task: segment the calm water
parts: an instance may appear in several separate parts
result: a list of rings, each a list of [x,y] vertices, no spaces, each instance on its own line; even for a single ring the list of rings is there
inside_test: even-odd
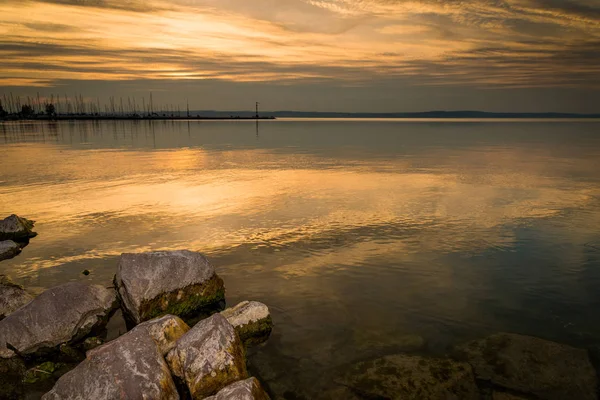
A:
[[[87,281],[110,285],[121,252],[187,248],[207,253],[226,283],[228,304],[251,298],[269,304],[276,326],[268,344],[249,355],[253,370],[279,398],[312,398],[322,396],[342,367],[355,360],[392,350],[402,335],[420,335],[428,341],[427,353],[440,354],[458,342],[498,331],[524,333],[594,349],[600,346],[600,122],[364,121],[306,121],[283,120],[260,122],[133,122],[0,124],[0,216],[15,213],[36,220],[37,236],[18,258],[0,263],[0,270],[35,292],[68,281]],[[85,268],[93,272],[87,277],[80,274]]]

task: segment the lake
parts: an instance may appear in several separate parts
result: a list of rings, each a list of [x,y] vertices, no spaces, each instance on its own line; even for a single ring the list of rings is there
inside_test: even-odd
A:
[[[426,353],[442,354],[458,343],[499,331],[527,334],[600,351],[600,121],[371,120],[282,120],[270,121],[128,121],[36,123],[0,123],[0,217],[13,213],[36,220],[37,237],[14,259],[0,262],[0,274],[7,274],[34,293],[71,280],[111,285],[120,253],[165,249],[192,249],[207,255],[226,284],[228,306],[245,299],[262,301],[270,307],[275,325],[270,341],[249,353],[251,369],[277,398],[304,399],[323,397],[342,367],[365,357],[393,352],[401,337],[419,335],[427,341]]]

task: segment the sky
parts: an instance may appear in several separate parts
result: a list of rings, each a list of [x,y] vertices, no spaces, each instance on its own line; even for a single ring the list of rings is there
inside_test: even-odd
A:
[[[109,96],[136,98],[140,104],[153,93],[154,102],[184,106],[188,100],[191,109],[248,110],[259,100],[263,109],[276,110],[367,112],[389,112],[443,110],[472,110],[518,112],[600,112],[600,0],[169,0],[0,0],[0,94],[25,96],[82,95],[86,100],[107,103]]]

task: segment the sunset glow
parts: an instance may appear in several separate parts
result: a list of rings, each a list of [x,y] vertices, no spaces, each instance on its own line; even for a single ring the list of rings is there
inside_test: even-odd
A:
[[[54,88],[78,81],[93,82],[204,80],[239,83],[250,82],[280,85],[329,84],[340,86],[371,86],[401,79],[415,86],[465,86],[471,88],[565,88],[570,90],[599,88],[600,64],[597,50],[600,45],[600,6],[593,0],[556,1],[552,0],[486,0],[482,1],[396,0],[261,0],[250,2],[239,0],[181,0],[169,1],[57,0],[39,1],[5,0],[0,3],[0,85],[5,91],[28,87]]]

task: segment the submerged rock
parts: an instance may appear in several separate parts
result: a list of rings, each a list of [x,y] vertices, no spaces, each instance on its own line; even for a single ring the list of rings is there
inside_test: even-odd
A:
[[[27,304],[0,321],[0,358],[9,358],[15,356],[14,349],[20,355],[37,355],[46,350],[56,350],[59,345],[79,340],[96,328],[100,328],[107,320],[110,313],[116,306],[116,296],[114,290],[110,290],[101,286],[72,282],[47,290]]]
[[[241,381],[236,382],[219,391],[216,395],[206,398],[206,400],[268,400],[270,399],[256,378],[252,377],[251,378]]]
[[[214,268],[202,254],[184,250],[182,251],[167,251],[132,254],[123,254],[120,259],[115,281],[124,311],[130,319],[137,323],[167,314],[171,314],[180,316],[187,315],[205,307],[219,302],[224,299],[225,290],[222,279],[216,274]]]
[[[0,241],[0,261],[12,258],[19,254],[21,252],[21,248],[18,244],[11,240],[6,240],[4,241]]]
[[[499,333],[480,340],[473,341],[458,348],[458,356],[470,363],[478,379],[489,381],[495,386],[534,396],[541,399],[563,399],[570,398],[582,400],[591,399],[597,399],[597,375],[590,361],[587,351],[533,337],[508,333]]]
[[[360,398],[370,398],[430,400],[444,399],[449,400],[474,400],[479,399],[479,392],[470,366],[466,363],[443,359],[428,358],[398,354],[355,364],[339,383],[348,391]]]
[[[0,221],[0,241],[11,240],[18,242],[26,241],[31,238],[36,236],[37,234],[32,231],[35,222],[18,216],[14,214]]]
[[[492,400],[529,400],[525,397],[522,397],[517,395],[506,392],[493,391],[492,396]]]
[[[150,336],[147,326],[138,326],[128,333],[108,343],[88,352],[85,360],[74,369],[61,377],[52,389],[41,398],[45,400],[60,399],[84,400],[91,399],[98,400],[121,399],[148,399],[173,400],[180,399],[177,390],[157,342]]]
[[[267,306],[263,303],[252,301],[244,301],[233,307],[222,311],[221,314],[235,329],[241,340],[247,343],[259,343],[266,340],[272,331],[273,323]]]
[[[197,324],[178,340],[173,348],[167,355],[166,359],[174,375],[186,385],[194,399],[200,399],[214,394],[228,385],[239,380],[247,378],[246,363],[242,344],[236,332],[229,322],[221,314],[216,314]]]
[[[0,320],[7,316],[19,308],[30,302],[34,297],[25,291],[23,287],[12,282],[8,276],[4,275],[0,275]]]

